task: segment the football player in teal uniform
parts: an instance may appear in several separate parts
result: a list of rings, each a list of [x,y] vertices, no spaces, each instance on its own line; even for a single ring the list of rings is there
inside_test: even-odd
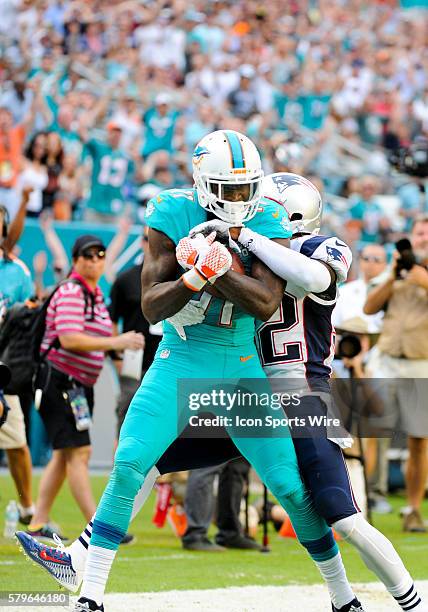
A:
[[[260,157],[254,144],[244,136],[234,131],[219,131],[207,135],[196,148],[193,157],[195,190],[168,190],[149,202],[146,217],[149,230],[150,253],[144,264],[142,279],[143,311],[150,322],[164,321],[164,335],[154,361],[132,401],[121,432],[113,470],[91,525],[92,531],[84,573],[81,594],[75,610],[102,610],[105,585],[119,544],[128,527],[135,497],[150,470],[180,432],[177,404],[178,379],[266,379],[255,349],[254,328],[256,319],[267,321],[280,305],[285,284],[253,255],[244,256],[245,275],[232,271],[232,257],[228,249],[215,239],[215,235],[188,237],[193,227],[215,217],[233,225],[245,223],[247,227],[284,246],[288,246],[291,233],[287,216],[283,206],[261,199],[262,171]],[[264,482],[289,514],[300,542],[309,552],[327,583],[333,601],[340,607],[355,598],[347,580],[340,554],[327,524],[316,513],[300,477],[292,439],[288,437],[241,437],[231,428],[229,432],[240,452],[248,459]],[[189,303],[203,311],[200,323],[186,326],[185,337],[179,331],[180,311]],[[24,548],[31,557],[43,565],[43,551],[31,550],[31,544],[26,542]],[[59,550],[63,572],[69,555]]]

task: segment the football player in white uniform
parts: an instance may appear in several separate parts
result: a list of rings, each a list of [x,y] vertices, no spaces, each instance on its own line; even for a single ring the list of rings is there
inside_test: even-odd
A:
[[[316,187],[305,178],[289,173],[277,173],[266,177],[264,181],[264,197],[280,203],[286,208],[291,222],[293,234],[289,250],[277,244],[267,244],[262,236],[244,227],[234,239],[243,247],[247,248],[279,276],[287,281],[282,305],[269,321],[258,326],[257,337],[262,364],[270,379],[292,379],[291,388],[300,380],[305,379],[312,393],[306,397],[307,412],[313,414],[324,413],[322,393],[328,390],[328,380],[331,371],[330,364],[334,355],[334,329],[330,318],[338,295],[338,284],[346,280],[352,258],[350,248],[339,238],[319,235],[322,210],[321,197]],[[355,501],[341,449],[337,443],[317,434],[293,438],[302,476],[312,496],[317,510],[343,539],[355,546],[367,567],[375,573],[403,610],[427,610],[417,592],[412,579],[390,541],[366,521]],[[224,230],[217,226],[217,236]],[[206,232],[215,228],[207,224]]]

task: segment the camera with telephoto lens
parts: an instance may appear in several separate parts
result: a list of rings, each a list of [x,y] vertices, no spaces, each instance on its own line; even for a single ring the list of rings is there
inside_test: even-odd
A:
[[[416,263],[416,258],[414,253],[410,242],[407,238],[403,238],[396,242],[395,245],[396,248],[399,253],[399,257],[396,262],[396,271],[395,269],[397,279],[403,279],[406,275],[407,272],[411,270]]]
[[[338,344],[338,348],[335,355],[336,358],[341,359],[346,358],[351,359],[358,355],[361,352],[362,348],[360,340],[358,336],[353,334],[344,334]]]
[[[389,157],[389,163],[393,166],[400,172],[412,176],[422,178],[428,177],[428,139],[419,139],[408,147],[402,147],[392,153]]]

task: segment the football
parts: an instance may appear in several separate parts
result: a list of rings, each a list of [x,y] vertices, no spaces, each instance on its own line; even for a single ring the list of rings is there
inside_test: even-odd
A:
[[[227,250],[231,253],[232,259],[232,263],[231,270],[239,274],[245,275],[246,274],[244,265],[240,257],[236,252],[229,248]],[[207,283],[203,290],[212,295],[219,298],[224,298],[220,291],[215,288],[215,285],[211,285],[210,283]]]
[[[228,248],[228,249],[232,256],[232,264],[231,269],[235,272],[244,275],[246,274],[244,265],[239,255],[234,251]]]

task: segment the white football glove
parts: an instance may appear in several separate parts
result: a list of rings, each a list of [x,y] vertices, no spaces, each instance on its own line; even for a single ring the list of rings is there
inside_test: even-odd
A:
[[[212,232],[216,232],[216,240],[232,249],[235,253],[239,254],[241,253],[241,249],[237,242],[232,239],[230,235],[230,229],[233,227],[243,227],[242,225],[236,224],[232,225],[219,219],[207,221],[196,226],[190,230],[189,235],[192,238],[198,235],[209,236]]]
[[[200,302],[191,299],[183,308],[174,315],[166,319],[176,330],[182,341],[187,339],[184,326],[202,323],[205,317],[205,312],[204,307],[201,306]]]

